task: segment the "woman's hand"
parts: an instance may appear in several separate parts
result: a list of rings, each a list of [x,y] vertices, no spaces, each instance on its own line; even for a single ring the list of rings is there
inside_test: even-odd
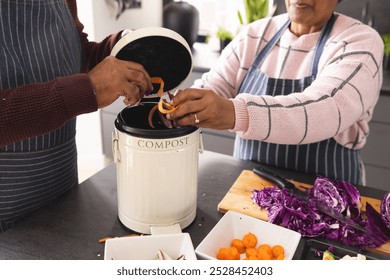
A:
[[[142,65],[134,62],[126,61],[117,59],[111,56],[109,56],[92,69],[88,74],[95,92],[98,108],[102,108],[107,106],[114,102],[119,96],[125,97],[124,102],[127,105],[131,105],[135,104],[147,93],[153,90],[153,86],[150,80],[150,77]]]
[[[173,99],[172,104],[179,107],[175,111],[167,115],[167,118],[175,121],[180,126],[194,125],[195,126],[222,130],[234,128],[235,122],[235,115],[233,103],[232,101],[218,95],[210,90],[189,88],[184,90],[179,90]]]

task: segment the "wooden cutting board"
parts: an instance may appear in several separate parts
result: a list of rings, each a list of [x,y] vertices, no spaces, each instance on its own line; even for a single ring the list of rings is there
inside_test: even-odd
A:
[[[224,213],[231,210],[267,221],[268,217],[266,210],[260,208],[257,204],[253,202],[251,197],[253,189],[260,190],[266,187],[270,187],[274,185],[270,182],[260,177],[250,170],[243,170],[230,189],[217,206],[218,211]],[[377,199],[362,196],[361,199],[363,206],[362,211],[368,201],[379,213],[381,201]],[[373,249],[373,251],[381,253],[390,254],[390,240],[388,242],[377,248]],[[298,189],[304,190],[312,187],[312,185],[301,183],[296,181],[290,180]]]
[[[254,217],[267,221],[268,217],[267,212],[252,201],[251,196],[253,189],[260,190],[264,188],[273,186],[274,184],[260,177],[250,170],[243,170],[230,189],[218,205],[218,211],[224,213],[231,210]],[[363,210],[367,201],[379,212],[381,201],[377,199],[362,196],[361,200],[363,204]],[[311,185],[291,180],[290,180],[298,189],[305,190],[312,187]]]

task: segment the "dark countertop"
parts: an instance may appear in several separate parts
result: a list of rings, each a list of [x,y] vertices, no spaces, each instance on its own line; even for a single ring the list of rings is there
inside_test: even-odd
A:
[[[104,244],[98,243],[99,239],[109,236],[115,237],[129,235],[130,231],[122,226],[118,219],[117,214],[116,169],[114,163],[79,185],[50,204],[33,213],[18,223],[15,227],[0,234],[0,259],[24,260],[35,259],[67,259],[76,260],[80,259],[97,260],[104,258]],[[252,169],[256,164],[251,162],[238,160],[230,156],[205,151],[199,158],[199,169],[197,215],[194,222],[182,231],[190,234],[194,247],[196,247],[223,215],[216,210],[218,204],[244,169]],[[308,183],[314,183],[314,177],[271,168],[285,177]],[[378,198],[383,197],[384,191],[372,188],[359,187],[360,195]],[[302,239],[295,257],[299,259],[306,241]]]

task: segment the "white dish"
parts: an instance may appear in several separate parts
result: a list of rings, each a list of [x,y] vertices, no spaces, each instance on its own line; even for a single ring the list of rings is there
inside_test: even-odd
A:
[[[230,244],[233,239],[241,239],[246,234],[250,232],[256,235],[258,239],[258,245],[263,244],[268,244],[272,246],[278,244],[283,246],[285,251],[285,260],[291,260],[296,250],[301,238],[301,234],[283,227],[260,220],[256,218],[245,215],[232,211],[228,211],[210,232],[195,249],[198,259],[215,260],[218,250],[223,247],[230,247]]]
[[[191,239],[188,233],[182,233],[178,234],[171,234],[151,235],[124,237],[109,239],[105,242],[104,260],[156,260],[158,251],[161,250],[173,259],[176,259],[183,255],[186,260],[196,260],[196,257]]]

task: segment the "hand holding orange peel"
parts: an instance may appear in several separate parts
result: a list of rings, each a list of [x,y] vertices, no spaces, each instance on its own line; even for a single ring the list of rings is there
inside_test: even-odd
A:
[[[160,100],[157,105],[154,106],[151,110],[148,117],[148,122],[151,127],[154,128],[153,121],[153,116],[155,112],[157,109],[163,114],[168,114],[174,111],[178,108],[178,106],[174,106],[172,105],[163,98],[159,98],[161,99]],[[163,95],[164,89],[164,82],[161,77],[152,77],[151,79],[152,83],[159,84],[160,84],[160,87],[157,93],[158,96],[161,97]]]
[[[157,94],[160,98],[163,94],[163,91],[165,84],[162,78],[160,77],[151,77],[151,82],[154,84],[160,84],[160,87],[157,93]]]

